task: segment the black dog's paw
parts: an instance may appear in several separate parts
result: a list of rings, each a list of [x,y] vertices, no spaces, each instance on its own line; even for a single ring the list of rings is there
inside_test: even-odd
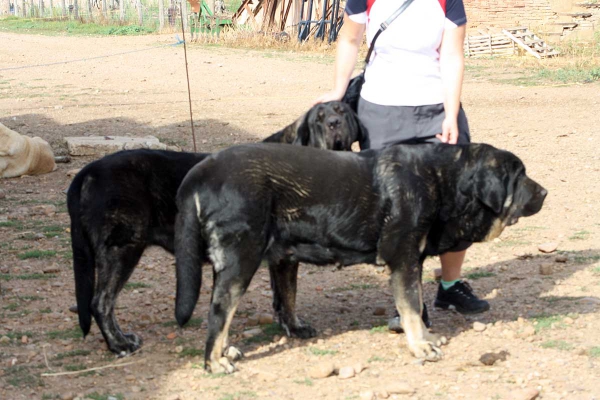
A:
[[[302,324],[302,325],[295,327],[291,327],[289,328],[289,332],[291,337],[295,337],[303,339],[307,339],[312,338],[317,336],[317,331],[309,325],[307,324]]]
[[[141,348],[143,342],[141,338],[137,335],[133,333],[127,333],[123,335],[123,340],[117,343],[113,343],[109,346],[110,350],[114,353],[119,357],[123,357],[136,351]]]

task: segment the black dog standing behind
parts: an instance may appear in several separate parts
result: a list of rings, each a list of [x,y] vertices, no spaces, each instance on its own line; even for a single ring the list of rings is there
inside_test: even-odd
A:
[[[116,153],[90,163],[79,172],[72,183],[66,196],[70,218],[77,305],[80,325],[85,337],[89,332],[93,315],[110,350],[121,355],[135,351],[141,346],[141,340],[135,333],[122,333],[114,314],[114,306],[119,293],[131,275],[146,247],[156,244],[173,254],[174,248],[174,226],[177,209],[175,199],[178,187],[189,170],[210,154],[146,150],[131,150]],[[352,143],[363,138],[363,128],[356,116],[347,105],[339,102],[331,102],[314,106],[303,116],[287,127],[267,138],[264,142],[287,143],[324,149],[349,150]]]
[[[295,313],[296,286],[298,262],[347,265],[382,261],[390,267],[392,289],[411,353],[416,357],[436,360],[442,357],[440,347],[446,340],[430,333],[421,320],[422,295],[421,274],[425,256],[442,254],[464,240],[475,242],[490,240],[500,235],[505,226],[515,224],[519,218],[535,214],[540,210],[547,192],[525,174],[525,167],[514,154],[485,145],[451,146],[441,144],[399,145],[376,151],[371,150],[358,153],[322,152],[312,149],[256,144],[234,147],[212,155],[193,168],[184,179],[177,195],[178,213],[176,223],[175,249],[177,270],[176,319],[183,326],[191,316],[199,296],[203,262],[211,262],[215,273],[209,318],[205,355],[206,368],[214,372],[233,372],[235,368],[229,359],[224,357],[229,327],[239,301],[263,259],[269,261],[275,306],[281,325],[288,331],[311,334],[312,328],[300,322]]]

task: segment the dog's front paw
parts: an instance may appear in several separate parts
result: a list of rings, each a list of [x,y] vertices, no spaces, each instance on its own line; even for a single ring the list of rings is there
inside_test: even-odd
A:
[[[216,374],[222,373],[225,374],[229,374],[233,373],[236,369],[233,363],[226,357],[222,357],[215,361],[207,361],[206,370],[211,373]]]
[[[289,337],[295,337],[303,339],[307,339],[312,338],[317,336],[317,331],[309,325],[304,322],[302,322],[296,326],[294,326],[289,328]]]
[[[233,346],[229,346],[223,355],[229,360],[232,362],[237,361],[243,358],[244,356],[243,352],[235,347]]]
[[[409,344],[409,349],[415,358],[423,359],[427,361],[440,361],[443,357],[443,353],[441,349],[435,343],[425,340],[420,340]]]
[[[426,341],[433,343],[436,347],[440,347],[448,343],[448,341],[446,337],[430,333],[431,332],[426,332],[424,335]]]

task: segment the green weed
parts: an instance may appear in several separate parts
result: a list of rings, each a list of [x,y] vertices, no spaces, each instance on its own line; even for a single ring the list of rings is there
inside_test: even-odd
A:
[[[18,254],[18,258],[22,260],[34,258],[46,258],[53,257],[57,254],[56,251],[50,250],[32,250],[24,253]]]
[[[573,345],[564,341],[558,340],[554,340],[550,341],[542,342],[541,347],[544,348],[553,348],[565,351],[571,350],[573,349]]]
[[[333,350],[329,350],[321,349],[314,347],[309,347],[308,350],[312,355],[320,356],[333,355],[337,354],[338,352],[339,351]]]

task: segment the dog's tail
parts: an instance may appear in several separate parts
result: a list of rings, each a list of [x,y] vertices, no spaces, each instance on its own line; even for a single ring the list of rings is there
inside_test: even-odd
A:
[[[180,326],[185,325],[191,317],[199,297],[202,277],[202,265],[205,261],[206,245],[201,235],[201,227],[199,219],[200,211],[199,198],[195,195],[184,197],[178,206],[179,211],[176,219],[175,238],[176,271],[177,281],[176,306],[176,320]]]
[[[85,337],[90,331],[92,317],[91,306],[94,294],[95,280],[95,256],[88,237],[84,229],[82,222],[81,189],[84,181],[87,175],[85,170],[76,175],[71,184],[68,190],[67,197],[67,204],[71,222],[71,236],[76,297],[79,323]]]

